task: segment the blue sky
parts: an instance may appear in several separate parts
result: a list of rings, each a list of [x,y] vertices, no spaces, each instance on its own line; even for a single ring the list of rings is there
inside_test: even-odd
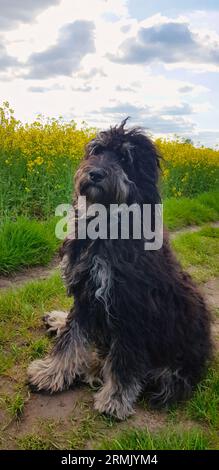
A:
[[[145,19],[146,15],[150,16],[155,14],[158,12],[162,12],[162,14],[175,15],[185,13],[191,11],[202,11],[211,10],[215,11],[219,10],[219,4],[218,0],[183,0],[185,1],[177,0],[158,0],[154,1],[142,0],[127,0],[128,8],[131,16],[139,20]]]
[[[176,134],[183,138],[191,137],[194,142],[214,147],[219,141],[219,0],[158,0],[154,2],[146,0],[30,0],[0,0],[0,73],[1,101],[8,100],[18,116],[23,121],[32,121],[40,112],[47,116],[63,116],[65,120],[75,119],[79,124],[84,121],[91,125],[103,128],[119,122],[127,115],[131,115],[131,123],[141,125],[152,135],[171,138]]]

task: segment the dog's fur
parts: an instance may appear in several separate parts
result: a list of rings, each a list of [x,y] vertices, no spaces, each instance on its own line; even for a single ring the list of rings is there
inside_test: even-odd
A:
[[[102,385],[95,397],[95,409],[123,419],[133,413],[133,404],[142,393],[146,394],[150,403],[156,406],[165,406],[188,397],[201,378],[211,357],[212,347],[210,332],[210,315],[201,295],[188,274],[183,271],[172,252],[166,234],[162,248],[156,251],[144,251],[144,239],[92,240],[65,240],[62,251],[64,271],[68,294],[74,296],[74,305],[67,317],[59,312],[54,312],[45,317],[49,327],[59,332],[51,354],[43,360],[34,361],[29,368],[29,382],[37,390],[46,390],[52,393],[69,387],[77,377],[90,383],[97,382]],[[107,208],[110,203],[134,203],[155,205],[160,202],[158,187],[159,157],[153,144],[140,129],[125,130],[125,121],[119,126],[98,134],[87,146],[85,157],[76,175],[75,182],[75,203],[79,195],[86,195],[88,202],[103,202]],[[95,182],[91,179],[94,172]]]

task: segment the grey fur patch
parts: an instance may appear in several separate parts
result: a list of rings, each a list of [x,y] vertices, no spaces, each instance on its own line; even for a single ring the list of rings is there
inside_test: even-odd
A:
[[[39,391],[44,390],[53,393],[66,389],[72,384],[75,378],[83,373],[83,371],[87,369],[90,354],[86,339],[81,333],[77,325],[76,325],[68,341],[66,341],[65,332],[58,337],[59,345],[59,349],[53,352],[44,359],[36,360],[32,362],[28,368],[28,379],[31,386]]]
[[[83,374],[83,378],[84,382],[89,384],[92,388],[95,388],[103,384],[102,372],[103,364],[103,359],[100,358],[96,350],[92,351],[91,351],[89,359],[88,366],[85,370]]]
[[[94,405],[95,409],[101,413],[105,413],[114,417],[120,420],[124,420],[125,419],[134,413],[133,405],[139,395],[141,391],[141,386],[138,382],[134,382],[125,389],[113,375],[111,369],[111,364],[109,358],[107,358],[102,372],[104,380],[104,384],[102,388],[95,396],[95,401]]]
[[[103,259],[97,255],[93,259],[92,267],[91,269],[90,276],[94,283],[96,287],[95,298],[104,304],[107,313],[110,315],[110,307],[112,303],[112,275],[110,265]]]

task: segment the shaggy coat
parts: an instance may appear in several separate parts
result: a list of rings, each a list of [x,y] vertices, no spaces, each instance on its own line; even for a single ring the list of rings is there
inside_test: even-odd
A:
[[[202,377],[211,356],[210,316],[202,296],[188,274],[182,270],[169,245],[167,234],[165,234],[163,246],[157,251],[144,250],[145,239],[136,240],[132,237],[127,240],[119,239],[93,240],[67,239],[62,247],[63,268],[68,294],[74,297],[74,305],[67,317],[61,312],[53,312],[45,317],[51,330],[59,331],[52,354],[43,360],[34,361],[29,368],[29,382],[37,390],[58,391],[70,386],[76,378],[101,385],[95,396],[95,409],[123,419],[133,412],[133,405],[141,393],[145,395],[152,406],[165,406],[188,397]],[[87,146],[86,153],[75,178],[75,206],[79,195],[86,195],[88,203],[101,202],[108,208],[110,203],[133,203],[154,205],[160,202],[158,187],[159,157],[153,144],[140,129],[125,130],[125,121],[119,126],[98,134]]]

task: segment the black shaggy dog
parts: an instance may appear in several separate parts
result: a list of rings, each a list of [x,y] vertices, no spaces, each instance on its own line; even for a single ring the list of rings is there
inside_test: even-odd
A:
[[[65,240],[62,251],[65,278],[69,295],[74,296],[74,305],[69,314],[54,311],[45,316],[45,320],[51,331],[57,331],[57,339],[51,354],[44,359],[35,361],[28,367],[29,382],[36,391],[45,390],[51,393],[63,390],[71,386],[78,378],[89,383],[99,382],[100,388],[95,397],[95,409],[123,420],[133,412],[133,405],[141,394],[146,394],[150,403],[155,406],[163,406],[187,398],[202,377],[211,356],[210,315],[201,295],[188,274],[183,271],[172,252],[165,234],[163,246],[158,250],[144,250],[144,237],[140,239],[84,239]],[[125,130],[125,121],[119,126],[98,134],[96,138],[88,144],[85,157],[75,177],[75,203],[80,195],[86,195],[88,203],[101,202],[108,208],[110,203],[133,203],[154,205],[161,202],[157,185],[159,169],[159,158],[153,144],[140,129]]]

